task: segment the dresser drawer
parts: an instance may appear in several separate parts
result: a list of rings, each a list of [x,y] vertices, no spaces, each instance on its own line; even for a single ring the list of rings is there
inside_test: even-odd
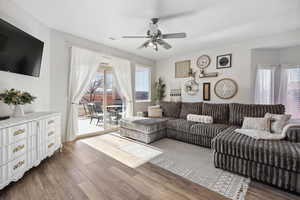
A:
[[[24,139],[20,141],[10,145],[8,148],[8,162],[11,161],[24,154],[27,152],[27,143],[26,139]]]
[[[9,144],[11,144],[22,139],[26,138],[28,133],[28,129],[27,124],[23,124],[23,125],[16,126],[9,128]]]
[[[56,132],[57,127],[52,127],[48,129],[46,134],[47,140],[48,141],[52,139],[57,136],[57,130]]]
[[[51,117],[53,118],[46,119],[46,129],[48,129],[52,127],[56,127],[60,125],[60,118],[58,117]]]
[[[47,142],[47,154],[49,154],[50,152],[50,154],[54,152],[56,149],[57,144],[56,143],[56,138],[54,138],[50,140]]]
[[[26,171],[27,167],[27,156],[25,153],[24,155],[8,163],[8,177],[12,177],[18,174],[23,173]]]

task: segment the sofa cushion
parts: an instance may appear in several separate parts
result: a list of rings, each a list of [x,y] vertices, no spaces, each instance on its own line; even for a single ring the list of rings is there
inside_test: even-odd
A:
[[[181,106],[180,118],[185,119],[187,119],[187,115],[189,114],[193,114],[200,115],[202,114],[202,102],[197,102],[199,103],[182,103]]]
[[[181,102],[160,102],[160,105],[163,111],[163,115],[164,117],[179,118],[181,110]]]
[[[264,117],[266,113],[279,114],[284,114],[285,110],[285,106],[280,104],[276,105],[268,105],[248,104],[241,104],[233,103],[229,105],[229,122],[232,126],[233,125],[241,126],[245,117]]]
[[[212,147],[216,152],[256,162],[289,170],[296,172],[300,172],[300,143],[296,143],[283,140],[257,140],[248,136],[241,134],[235,132],[235,127],[230,127],[222,132],[213,139],[212,143]]]
[[[206,115],[214,117],[213,118],[214,123],[228,123],[229,115],[229,104],[217,104],[203,103],[202,110],[202,115]]]
[[[195,124],[197,123],[195,122],[188,121],[184,119],[174,119],[172,120],[168,120],[166,125],[168,129],[171,129],[184,132],[188,132],[190,131],[190,127]]]
[[[193,125],[192,124],[190,131],[191,134],[200,135],[211,138],[213,138],[219,134],[221,132],[229,127],[229,125],[223,124],[210,124],[198,123]]]

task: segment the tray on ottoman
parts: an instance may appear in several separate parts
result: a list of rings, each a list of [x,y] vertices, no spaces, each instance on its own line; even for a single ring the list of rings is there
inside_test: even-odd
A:
[[[134,117],[130,118],[125,118],[120,121],[120,132],[121,136],[127,137],[133,139],[146,143],[150,143],[165,137],[166,133],[166,119],[152,118],[137,117]]]

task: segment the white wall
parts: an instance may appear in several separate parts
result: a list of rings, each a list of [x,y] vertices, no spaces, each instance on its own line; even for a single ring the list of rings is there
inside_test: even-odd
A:
[[[237,82],[239,86],[239,90],[238,94],[234,97],[233,101],[240,101],[247,102],[249,98],[249,87],[250,77],[244,74],[250,74],[250,61],[251,53],[249,50],[238,47],[231,47],[229,48],[218,48],[209,50],[201,51],[190,54],[186,56],[180,56],[172,58],[167,60],[159,61],[157,64],[156,75],[161,77],[166,82],[167,88],[167,95],[166,100],[169,100],[169,89],[183,88],[184,84],[188,79],[175,79],[175,69],[174,62],[182,60],[190,59],[193,70],[198,70],[196,65],[196,61],[199,56],[204,54],[209,55],[211,59],[211,63],[206,72],[219,72],[219,76],[214,78],[202,78],[197,80],[200,85],[200,90],[197,95],[193,96],[189,96],[184,93],[184,89],[182,89],[182,101],[202,101],[202,86],[203,82],[211,82],[211,102],[224,102],[224,100],[221,100],[214,95],[213,88],[215,83],[222,78],[232,78]],[[232,68],[222,69],[216,69],[216,55],[228,54],[226,53],[233,53],[232,62]]]
[[[285,48],[280,49],[280,63],[283,64],[300,65],[300,45],[297,46]]]
[[[50,88],[51,94],[50,100],[51,102],[51,110],[61,112],[63,117],[63,128],[65,128],[66,124],[67,103],[68,81],[69,76],[70,56],[70,47],[73,45],[103,53],[104,54],[118,57],[126,59],[133,63],[137,63],[149,66],[155,66],[155,62],[151,60],[110,47],[81,38],[65,33],[56,30],[52,30],[51,33],[51,90]],[[136,105],[137,109],[143,110],[145,106],[143,103]]]
[[[0,90],[14,88],[21,90],[28,91],[38,98],[33,105],[25,106],[25,111],[46,111],[50,109],[50,43],[50,29],[42,24],[30,15],[25,12],[11,1],[9,0],[0,0],[0,18],[12,24],[22,30],[30,34],[44,42],[44,49],[42,62],[40,76],[39,78],[10,73],[0,71]],[[0,103],[0,116],[10,115],[11,111],[7,105]]]
[[[253,82],[254,78],[253,64],[253,49],[260,48],[265,48],[277,46],[283,46],[300,44],[300,30],[290,32],[273,36],[255,39],[236,44],[217,47],[209,49],[199,49],[199,51],[183,55],[174,56],[168,59],[158,61],[156,68],[156,79],[161,76],[167,85],[167,96],[164,100],[170,100],[169,93],[170,88],[183,88],[184,82],[188,79],[175,79],[175,61],[190,59],[192,64],[192,69],[197,69],[196,62],[197,58],[201,55],[206,54],[210,56],[212,61],[210,65],[207,69],[207,72],[220,72],[219,76],[215,78],[206,78],[198,79],[200,86],[199,93],[193,97],[185,94],[183,90],[182,101],[202,101],[202,82],[211,82],[211,102],[228,102],[253,103],[253,94],[252,89],[254,86]],[[219,80],[226,77],[234,79],[238,84],[239,90],[236,96],[229,100],[220,100],[214,93],[214,84]],[[222,69],[216,69],[216,55],[228,54],[226,53],[232,53],[232,68]],[[260,62],[266,62],[274,58],[278,57],[275,62],[279,62],[279,52],[275,51],[273,52],[264,53],[255,57],[259,57]]]

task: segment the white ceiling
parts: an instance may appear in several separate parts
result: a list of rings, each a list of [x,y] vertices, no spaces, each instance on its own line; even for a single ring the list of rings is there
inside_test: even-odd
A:
[[[35,17],[50,27],[130,52],[146,57],[157,60],[169,57],[169,56],[199,49],[203,47],[220,43],[227,43],[294,30],[300,28],[300,0],[189,0],[13,0],[20,6]],[[169,50],[159,49],[158,53],[150,49],[137,50],[136,48],[142,44],[145,39],[122,39],[121,35],[145,35],[150,18],[159,17],[174,16],[178,17],[163,20],[159,22],[159,27],[163,33],[182,32],[186,32],[188,37],[184,39],[173,39],[167,41],[174,47]],[[117,40],[110,40],[109,37],[113,37]]]

